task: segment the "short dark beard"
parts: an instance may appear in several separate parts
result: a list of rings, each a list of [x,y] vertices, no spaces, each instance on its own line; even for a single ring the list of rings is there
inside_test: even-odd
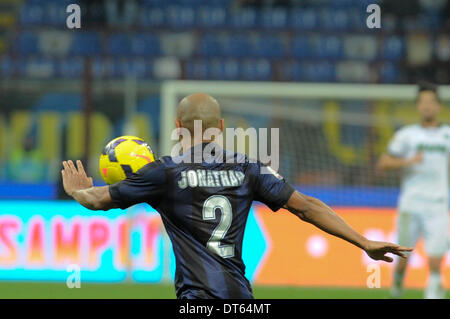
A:
[[[436,117],[425,117],[421,119],[422,124],[425,125],[429,126],[433,126],[434,123],[436,126],[440,124],[439,123],[437,119],[436,118]]]

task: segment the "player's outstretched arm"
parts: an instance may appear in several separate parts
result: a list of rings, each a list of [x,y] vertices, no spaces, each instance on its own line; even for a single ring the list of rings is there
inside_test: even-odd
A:
[[[62,162],[64,168],[61,172],[63,181],[63,186],[66,193],[85,207],[92,210],[107,210],[116,207],[109,193],[109,186],[97,187],[93,187],[93,183],[92,178],[87,176],[81,161],[76,161],[77,168],[71,160]]]
[[[413,165],[422,161],[423,155],[420,151],[416,155],[411,158],[407,159],[400,158],[392,156],[388,154],[383,154],[380,158],[377,164],[377,168],[382,171],[399,169],[407,167]]]
[[[392,253],[401,257],[406,258],[404,252],[412,251],[412,248],[402,247],[392,243],[385,242],[371,241],[366,238],[357,232],[329,207],[321,201],[313,197],[307,196],[295,191],[287,202],[284,207],[301,219],[314,225],[324,231],[330,234],[343,239],[351,243],[364,250],[372,259],[381,260],[388,262],[392,262],[393,258],[386,256],[386,253]]]

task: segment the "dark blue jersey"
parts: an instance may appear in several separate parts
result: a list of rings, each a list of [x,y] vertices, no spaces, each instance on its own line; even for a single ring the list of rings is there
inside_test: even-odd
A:
[[[138,203],[148,203],[159,212],[172,243],[176,260],[175,286],[177,298],[191,298],[196,296],[200,298],[253,298],[250,284],[244,275],[245,267],[241,257],[244,231],[248,215],[252,202],[256,200],[266,204],[275,212],[287,202],[294,190],[282,177],[258,162],[251,162],[244,154],[228,152],[222,149],[200,162],[194,163],[194,156],[203,149],[192,148],[179,157],[164,157],[147,165],[125,180],[110,186],[110,194],[115,203],[123,209]],[[190,163],[186,163],[187,158],[191,159]]]

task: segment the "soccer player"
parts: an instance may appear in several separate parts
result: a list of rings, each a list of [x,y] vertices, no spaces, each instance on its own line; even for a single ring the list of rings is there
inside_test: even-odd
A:
[[[176,261],[175,285],[177,297],[181,299],[212,298],[253,298],[251,285],[244,275],[245,267],[241,258],[244,229],[251,204],[255,200],[262,202],[275,211],[285,208],[303,220],[313,224],[325,231],[349,242],[364,250],[372,259],[390,262],[394,259],[386,254],[391,253],[404,257],[404,253],[412,249],[390,243],[370,241],[358,233],[321,201],[298,192],[279,175],[259,162],[251,161],[244,155],[227,151],[219,147],[219,151],[202,153],[205,148],[218,144],[195,136],[191,143],[183,137],[183,154],[177,157],[165,156],[147,165],[130,177],[111,186],[93,187],[91,178],[87,177],[81,162],[64,161],[62,173],[64,190],[82,205],[93,210],[106,210],[119,207],[123,209],[139,203],[148,203],[159,212],[172,243]],[[223,131],[224,124],[218,102],[209,95],[197,93],[184,98],[180,103],[177,111],[176,128],[194,133],[194,120],[201,120],[203,129],[214,128]],[[199,163],[185,160],[198,155],[203,160]]]
[[[420,123],[406,126],[397,131],[388,146],[387,154],[382,155],[377,166],[382,170],[400,169],[403,173],[401,185],[401,190],[398,202],[398,244],[414,247],[419,239],[423,236],[425,244],[425,249],[429,258],[430,275],[425,292],[425,298],[445,298],[445,292],[442,286],[440,269],[442,260],[447,248],[448,216],[448,172],[450,144],[450,126],[439,123],[437,117],[441,109],[441,104],[435,87],[428,84],[419,87],[416,104],[420,117]],[[401,259],[396,263],[391,294],[393,298],[401,297],[404,277],[408,259]]]

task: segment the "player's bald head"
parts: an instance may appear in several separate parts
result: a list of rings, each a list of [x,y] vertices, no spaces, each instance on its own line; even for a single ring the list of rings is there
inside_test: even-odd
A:
[[[177,118],[181,123],[182,126],[193,133],[194,129],[194,120],[201,120],[203,130],[210,128],[220,128],[221,116],[221,111],[220,106],[216,99],[209,95],[204,93],[194,93],[182,99],[178,106],[177,113]]]

